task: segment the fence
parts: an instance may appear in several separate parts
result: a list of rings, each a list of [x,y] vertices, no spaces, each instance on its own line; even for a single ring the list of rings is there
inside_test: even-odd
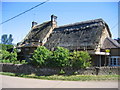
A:
[[[19,73],[30,74],[34,73],[38,75],[49,75],[60,74],[61,69],[57,68],[38,68],[30,65],[14,64],[8,64],[0,63],[0,67],[3,69],[0,71],[5,72]],[[65,74],[69,75],[73,74],[88,75],[115,75],[119,74],[120,70],[119,67],[89,67],[91,68],[82,69],[76,70],[78,69],[67,68],[63,68],[63,69],[65,73]]]

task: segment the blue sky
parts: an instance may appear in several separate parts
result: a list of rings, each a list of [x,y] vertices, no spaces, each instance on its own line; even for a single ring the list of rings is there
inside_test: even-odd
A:
[[[88,20],[101,18],[108,24],[113,37],[113,38],[117,38],[118,36],[118,24],[117,26],[118,20],[118,3],[116,2],[48,2],[44,4],[14,19],[2,25],[2,31],[1,35],[4,34],[12,34],[14,39],[13,43],[16,43],[21,41],[30,30],[31,28],[31,22],[33,21],[37,21],[39,24],[50,20],[51,13],[57,16],[58,18],[57,20],[58,26],[84,21]],[[41,2],[2,2],[2,21],[4,21],[26,10],[40,3]]]

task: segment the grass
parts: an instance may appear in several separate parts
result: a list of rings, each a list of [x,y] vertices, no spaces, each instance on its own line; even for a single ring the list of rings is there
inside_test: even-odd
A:
[[[19,77],[30,78],[42,79],[47,80],[57,80],[72,81],[96,81],[111,80],[118,80],[118,77],[120,77],[120,75],[69,75],[71,76],[58,75],[44,76],[38,76],[34,74],[27,75],[25,74],[12,73],[8,72],[0,72],[1,75],[15,76]]]

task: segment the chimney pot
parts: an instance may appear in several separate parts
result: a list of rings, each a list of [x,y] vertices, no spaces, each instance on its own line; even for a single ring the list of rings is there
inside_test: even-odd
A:
[[[33,21],[32,24],[32,28],[38,24],[38,23]]]

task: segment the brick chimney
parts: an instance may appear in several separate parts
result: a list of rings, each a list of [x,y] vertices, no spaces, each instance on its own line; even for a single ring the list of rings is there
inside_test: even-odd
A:
[[[33,21],[32,24],[32,28],[38,24],[38,23]]]
[[[52,25],[53,27],[57,27],[57,22],[56,19],[57,21],[57,16],[53,15],[51,15],[51,19]]]

